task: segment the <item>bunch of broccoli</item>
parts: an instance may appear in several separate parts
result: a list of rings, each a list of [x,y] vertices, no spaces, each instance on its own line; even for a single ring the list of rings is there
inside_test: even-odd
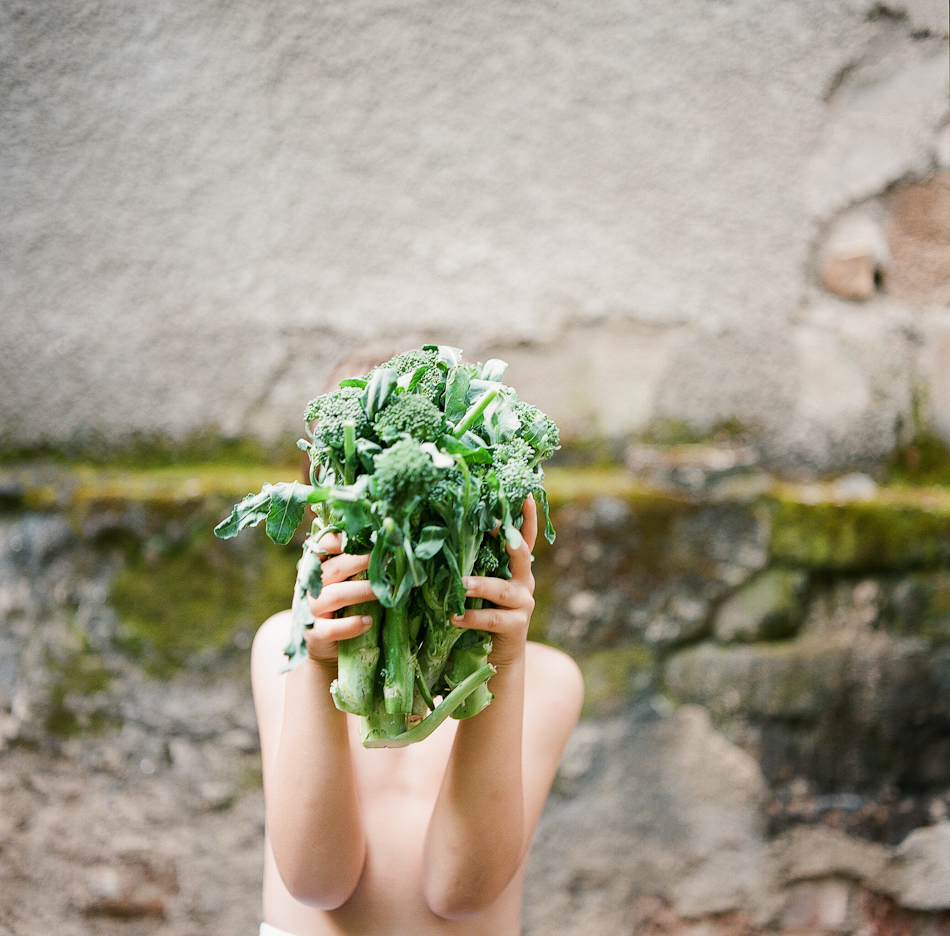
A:
[[[470,574],[510,577],[506,545],[519,546],[522,505],[533,494],[543,514],[547,540],[554,542],[541,465],[559,446],[559,431],[551,419],[500,381],[507,364],[495,359],[483,364],[463,364],[459,348],[427,346],[401,354],[362,377],[342,381],[338,388],[311,401],[305,414],[309,437],[297,443],[310,456],[310,485],[294,482],[265,485],[259,494],[247,496],[214,531],[225,539],[263,520],[273,541],[288,544],[310,504],[316,516],[298,566],[285,671],[306,659],[305,630],[313,625],[306,594],[318,595],[321,587],[319,539],[330,530],[342,534],[346,553],[370,554],[367,576],[377,600],[344,612],[373,616],[369,632],[339,643],[339,675],[330,689],[337,709],[361,715],[361,739],[365,746],[402,746],[425,737],[449,715],[462,719],[478,713],[492,700],[486,683],[495,670],[488,662],[491,635],[451,625],[451,617],[478,601],[466,598],[462,578]]]

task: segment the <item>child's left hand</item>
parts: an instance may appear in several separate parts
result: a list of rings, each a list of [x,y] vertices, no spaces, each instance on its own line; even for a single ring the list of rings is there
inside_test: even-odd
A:
[[[512,576],[510,580],[484,576],[469,576],[464,579],[467,597],[483,598],[493,606],[469,611],[453,619],[455,626],[492,632],[492,651],[488,660],[497,668],[506,666],[523,654],[531,616],[535,605],[533,597],[535,585],[531,567],[531,555],[537,537],[538,527],[537,505],[530,495],[523,505],[522,543],[518,549],[507,548]]]

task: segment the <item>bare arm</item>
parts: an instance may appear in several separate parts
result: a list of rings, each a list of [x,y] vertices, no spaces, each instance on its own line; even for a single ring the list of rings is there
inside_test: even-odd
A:
[[[364,632],[370,624],[359,617],[331,618],[335,610],[374,598],[367,581],[344,581],[367,566],[368,557],[337,555],[323,562],[324,587],[319,597],[310,601],[316,624],[306,635],[309,659],[284,676],[278,675],[281,653],[290,625],[286,612],[267,621],[257,634],[252,655],[252,681],[260,729],[268,832],[278,869],[288,891],[299,901],[321,909],[332,909],[343,904],[352,894],[361,876],[365,855],[365,839],[350,750],[346,716],[333,705],[329,689],[336,674],[336,641]],[[333,551],[339,544],[325,541],[321,544]]]
[[[464,919],[484,911],[497,899],[522,865],[565,744],[579,714],[583,690],[578,669],[566,656],[548,648],[534,646],[530,661],[526,650],[527,630],[534,604],[531,553],[537,533],[537,511],[532,499],[524,505],[523,546],[511,554],[512,580],[472,577],[467,594],[487,599],[496,607],[467,612],[457,624],[493,632],[493,648],[490,659],[498,671],[488,684],[496,698],[483,712],[460,722],[440,792],[427,833],[424,855],[423,886],[428,905],[437,914],[448,919]]]

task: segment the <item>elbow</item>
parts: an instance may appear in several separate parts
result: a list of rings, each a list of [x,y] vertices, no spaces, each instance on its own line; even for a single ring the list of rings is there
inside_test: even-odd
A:
[[[281,876],[285,887],[294,900],[306,906],[323,911],[329,911],[337,909],[348,901],[355,889],[355,883],[351,888],[341,882],[334,885],[318,880],[300,880]]]
[[[487,899],[479,900],[471,897],[463,898],[455,898],[448,895],[431,896],[427,895],[426,900],[429,909],[437,916],[448,921],[458,922],[470,919],[479,915],[490,907],[495,899]]]
[[[443,919],[454,922],[464,921],[478,916],[486,911],[496,902],[508,885],[510,878],[504,880],[484,881],[480,882],[475,880],[460,884],[453,888],[434,886],[431,882],[423,888],[426,903],[432,913]]]
[[[354,893],[361,877],[362,866],[348,870],[335,868],[329,873],[322,873],[316,869],[306,870],[300,867],[282,867],[278,860],[277,867],[281,880],[291,897],[298,902],[312,908],[324,911],[334,910],[344,905]]]

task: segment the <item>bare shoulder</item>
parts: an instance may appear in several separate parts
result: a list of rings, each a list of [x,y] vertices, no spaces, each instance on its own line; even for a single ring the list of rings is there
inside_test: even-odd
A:
[[[525,721],[535,727],[546,726],[553,734],[553,744],[564,744],[580,715],[584,694],[583,678],[576,662],[567,654],[553,647],[529,641],[526,648]]]
[[[251,655],[251,678],[255,707],[261,739],[262,749],[269,750],[282,718],[284,695],[284,677],[279,673],[285,658],[283,651],[289,636],[291,619],[289,610],[274,614],[260,626],[253,640]]]
[[[251,670],[256,692],[258,679],[266,681],[268,676],[277,676],[283,661],[283,651],[290,633],[291,613],[289,609],[273,615],[260,626],[254,637],[251,654]]]
[[[542,699],[549,693],[568,696],[579,704],[583,697],[583,679],[577,663],[566,653],[554,647],[530,641],[526,644],[526,677],[528,693]]]

